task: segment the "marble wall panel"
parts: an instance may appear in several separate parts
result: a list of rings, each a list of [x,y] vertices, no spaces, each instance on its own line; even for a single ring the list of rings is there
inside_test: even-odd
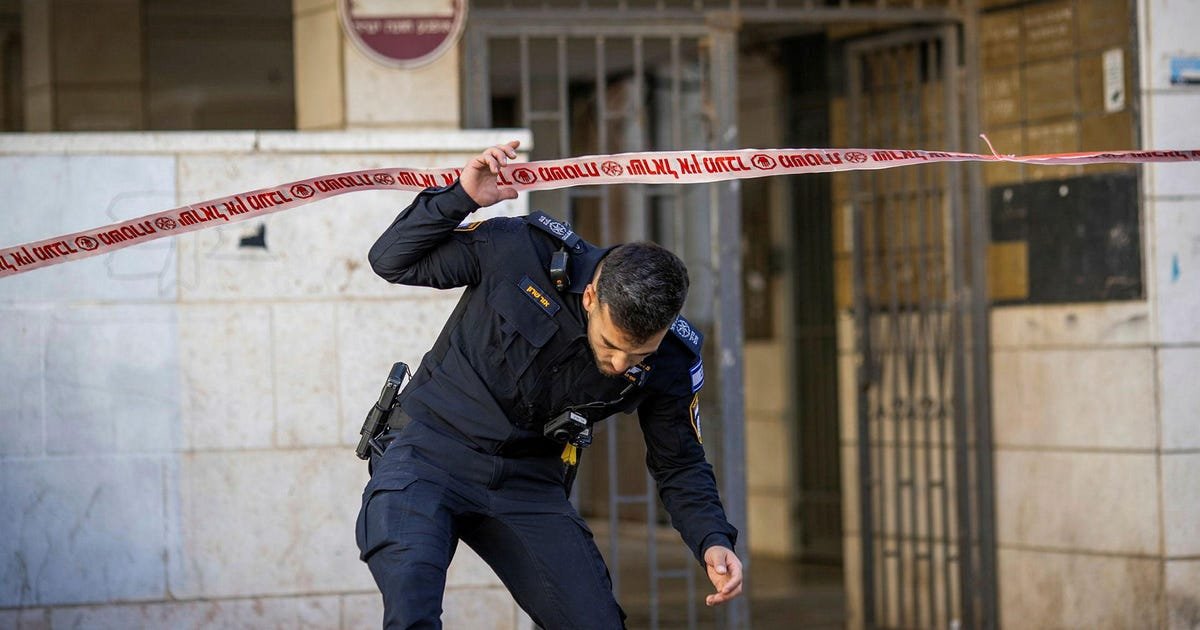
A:
[[[1163,588],[1160,561],[1154,559],[1061,553],[1008,549],[1002,547],[998,552],[998,581],[1000,616],[1007,628],[1152,628],[1158,626],[1159,603]]]
[[[994,442],[1000,446],[1018,446],[1131,449],[1154,449],[1158,441],[1154,355],[1150,348],[1116,348],[1112,349],[999,350],[993,351],[992,384]]]
[[[2,248],[106,225],[175,206],[175,158],[171,156],[57,155],[10,155],[0,155],[0,189],[5,190],[4,237]],[[0,286],[0,302],[126,300],[173,300],[176,294],[173,239],[162,239],[99,256],[45,268],[8,278]]]
[[[1154,236],[1153,258],[1148,257],[1148,263],[1154,265],[1152,277],[1156,279],[1153,293],[1157,311],[1159,340],[1165,344],[1200,343],[1200,319],[1196,315],[1200,310],[1200,199],[1175,201],[1157,200],[1153,202],[1153,225],[1151,229]]]
[[[51,611],[52,628],[87,628],[91,630],[125,630],[133,628],[192,629],[219,628],[231,630],[254,630],[262,628],[286,628],[319,630],[340,628],[340,602],[338,596],[317,596],[290,598],[259,598],[124,605],[88,606],[57,609]]]
[[[365,414],[376,400],[393,363],[402,360],[415,372],[423,356],[432,346],[442,326],[457,302],[460,291],[439,291],[423,289],[424,300],[355,301],[340,302],[337,308],[338,354],[342,420],[340,431],[344,445],[356,444]]]
[[[1162,449],[1200,449],[1200,388],[1195,387],[1200,370],[1200,347],[1166,347],[1158,350],[1160,412]]]
[[[533,623],[502,587],[460,586],[455,585],[447,589],[443,602],[442,624],[447,628],[484,628],[498,630],[535,630]],[[343,597],[343,613],[342,628],[348,629],[373,627],[378,625],[383,615],[383,606],[378,594],[366,595],[348,595]],[[460,547],[458,554],[463,553],[464,548]]]
[[[1148,555],[1159,553],[1161,538],[1159,524],[1158,464],[1154,454],[1134,454],[999,450],[995,458],[997,540],[1000,545],[1022,545],[1065,550]]]
[[[226,303],[209,305],[183,305],[179,310],[180,350],[183,390],[181,407],[183,447],[187,449],[242,449],[271,447],[275,429],[274,391],[272,373],[272,330],[270,305],[258,303]]]
[[[1167,560],[1165,569],[1167,621],[1167,630],[1193,630],[1200,627],[1200,579],[1200,558],[1189,560]]]
[[[39,455],[44,452],[46,427],[45,422],[46,349],[49,312],[48,308],[0,307],[0,368],[5,376],[0,381],[0,457],[22,457]]]
[[[991,330],[993,349],[1004,349],[1075,346],[1086,347],[1128,346],[1148,343],[1151,338],[1149,308],[1145,301],[1078,304],[996,307],[991,310]]]
[[[342,608],[341,628],[347,629],[360,628],[370,628],[381,625],[384,609],[380,593],[376,590],[369,594],[359,594],[345,595],[341,596]]]
[[[516,607],[509,593],[503,587],[481,588],[476,586],[466,588],[448,588],[444,597],[442,620],[446,628],[476,628],[488,630],[516,630]]]
[[[1200,557],[1200,453],[1183,454],[1163,454],[1161,460],[1164,542],[1164,551],[1167,558]],[[1200,596],[1200,582],[1197,582],[1197,592]]]
[[[180,361],[177,314],[173,305],[145,304],[59,308],[48,317],[45,357],[44,411],[48,428],[46,449],[49,454],[75,453],[173,451],[180,445]]]
[[[164,533],[168,506],[164,504],[163,461],[157,457],[124,455],[0,461],[0,501],[8,515],[0,521],[0,607],[8,607],[158,599],[166,594],[163,559],[166,552]]]
[[[272,362],[275,397],[275,420],[274,443],[280,447],[315,446],[331,446],[339,443],[337,332],[335,321],[336,304],[332,302],[313,302],[309,303],[281,302],[271,306]]]
[[[184,454],[179,471],[179,545],[171,551],[178,556],[170,562],[169,585],[174,596],[186,598],[212,598],[352,591],[370,592],[375,587],[366,565],[360,562],[353,532],[366,478],[366,466],[350,452],[339,449],[313,449],[307,450],[219,452]]]
[[[160,159],[175,159],[171,154],[242,153],[254,151],[263,132],[247,131],[200,131],[112,132],[91,131],[85,132],[27,133],[0,133],[0,154],[44,155],[59,156],[63,154],[85,156],[105,156],[109,158],[133,155],[153,155]]]

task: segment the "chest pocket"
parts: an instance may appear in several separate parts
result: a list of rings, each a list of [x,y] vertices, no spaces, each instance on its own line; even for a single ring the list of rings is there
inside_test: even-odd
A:
[[[511,381],[502,383],[512,391],[527,373],[537,356],[559,329],[558,323],[540,306],[536,304],[514,283],[503,283],[489,293],[489,303],[498,316],[497,337],[491,359]],[[502,384],[493,382],[493,387]]]

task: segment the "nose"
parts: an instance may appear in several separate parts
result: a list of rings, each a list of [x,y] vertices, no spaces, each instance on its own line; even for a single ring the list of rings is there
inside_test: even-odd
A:
[[[626,372],[633,364],[630,355],[621,353],[615,353],[611,361],[615,372],[620,373]]]

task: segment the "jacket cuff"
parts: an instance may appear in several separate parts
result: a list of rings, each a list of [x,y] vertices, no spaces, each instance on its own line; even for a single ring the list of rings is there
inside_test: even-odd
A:
[[[698,559],[703,566],[704,562],[704,556],[708,549],[715,546],[722,546],[734,551],[734,543],[726,534],[719,532],[713,532],[705,537],[702,541],[699,550],[700,551]]]
[[[446,187],[425,189],[421,194],[428,196],[428,203],[430,207],[446,218],[461,221],[480,207],[466,192],[460,181],[456,180],[454,184]]]

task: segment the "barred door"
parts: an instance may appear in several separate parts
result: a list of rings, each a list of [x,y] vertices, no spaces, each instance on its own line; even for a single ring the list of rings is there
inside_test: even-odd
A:
[[[735,148],[735,31],[709,25],[700,13],[659,18],[624,14],[627,4],[604,11],[567,1],[521,9],[507,0],[473,1],[466,34],[464,107],[468,127],[526,127],[533,132],[532,160],[632,151]],[[692,284],[685,313],[705,331],[709,382],[703,393],[705,446],[719,473],[718,481],[729,518],[742,532],[746,532],[741,345],[740,208],[735,184],[579,187],[530,193],[530,206],[571,221],[574,230],[596,244],[651,239],[677,252],[688,266]],[[631,627],[748,627],[748,597],[711,611],[700,604],[709,582],[661,515],[655,486],[645,468],[645,445],[633,419],[618,417],[601,424],[594,444],[585,451],[573,499],[593,524]]]
[[[866,627],[909,628],[995,627],[996,619],[990,425],[988,416],[987,341],[986,298],[980,279],[986,242],[969,242],[984,214],[978,206],[964,203],[970,188],[963,165],[954,164],[855,173],[853,197],[854,285],[857,349],[859,357],[857,442],[862,572],[862,614]],[[870,148],[936,148],[959,151],[961,140],[958,30],[953,27],[904,31],[854,43],[846,49],[851,145]]]

